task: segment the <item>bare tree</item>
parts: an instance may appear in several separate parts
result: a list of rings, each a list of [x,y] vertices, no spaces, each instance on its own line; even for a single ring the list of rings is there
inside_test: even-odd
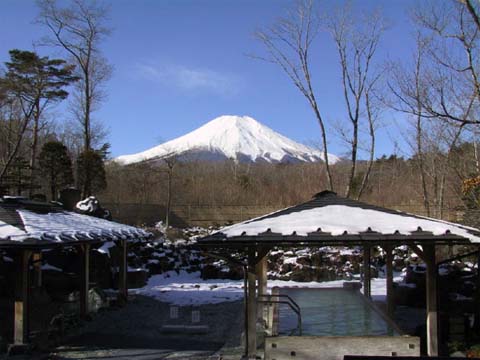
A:
[[[285,17],[280,19],[274,24],[268,28],[256,32],[255,36],[258,41],[262,43],[268,55],[265,57],[255,57],[272,63],[278,65],[286,74],[307,100],[320,126],[325,165],[325,170],[328,182],[328,186],[330,190],[334,189],[333,179],[328,157],[327,130],[325,121],[322,115],[312,83],[310,64],[311,57],[310,52],[313,42],[319,30],[319,22],[314,10],[314,5],[313,0],[302,0],[297,3],[296,8],[289,12]]]
[[[73,0],[70,7],[60,7],[55,0],[39,0],[40,14],[37,20],[51,31],[52,36],[42,40],[42,44],[58,47],[64,50],[77,66],[78,75],[81,80],[76,83],[72,113],[81,125],[82,129],[84,151],[92,150],[92,140],[94,133],[92,126],[92,114],[98,107],[105,97],[104,88],[105,83],[111,76],[112,67],[101,53],[99,46],[104,39],[109,35],[110,31],[105,25],[108,19],[108,9],[105,4],[89,0]]]
[[[373,62],[385,25],[383,20],[379,13],[365,15],[359,17],[352,14],[349,8],[345,7],[335,16],[331,16],[326,20],[328,29],[331,33],[337,48],[341,68],[343,91],[343,95],[346,105],[346,110],[349,123],[348,128],[341,131],[349,146],[351,166],[345,191],[345,197],[351,197],[354,183],[357,173],[357,167],[360,137],[360,133],[365,126],[369,135],[370,144],[368,148],[370,165],[373,160],[375,148],[375,138],[374,109],[372,109],[372,97],[375,86],[381,75],[382,71],[374,71]],[[371,166],[367,166],[367,169],[363,176],[361,188],[356,191],[357,199],[361,196],[369,177]]]
[[[424,79],[426,83],[425,94],[421,100],[422,113],[420,115],[414,106],[405,110],[409,112],[430,119],[437,119],[456,122],[460,124],[480,124],[480,116],[479,112],[480,102],[480,29],[477,23],[476,10],[470,1],[464,2],[452,0],[439,7],[436,2],[431,2],[429,6],[419,7],[414,14],[414,19],[421,31],[429,40],[425,52],[426,56],[424,61],[428,63],[428,67],[433,68]],[[406,96],[404,101],[415,102],[414,96]]]
[[[392,66],[392,75],[388,85],[390,91],[394,98],[392,102],[389,102],[389,106],[398,111],[413,114],[415,131],[413,136],[414,140],[412,145],[421,185],[423,205],[428,216],[430,216],[430,200],[427,182],[427,174],[425,166],[425,156],[423,147],[425,142],[424,129],[424,112],[423,103],[428,91],[426,81],[428,71],[425,67],[427,44],[428,40],[417,33],[416,42],[416,49],[413,58],[413,63],[410,70],[406,65],[396,64]]]
[[[466,7],[476,25],[479,30],[480,28],[480,17],[478,8],[480,5],[477,0],[477,5],[474,4],[474,0],[460,0],[460,2],[464,4]]]

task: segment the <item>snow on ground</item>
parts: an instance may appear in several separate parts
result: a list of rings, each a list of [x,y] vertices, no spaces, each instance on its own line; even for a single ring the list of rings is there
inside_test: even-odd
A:
[[[243,280],[233,280],[213,279],[205,280],[201,279],[199,272],[189,273],[181,271],[178,275],[174,270],[166,273],[152,276],[145,287],[138,289],[131,290],[132,293],[149,296],[161,301],[181,306],[206,304],[240,300],[243,298]],[[342,287],[344,280],[340,280],[324,282],[302,282],[275,280],[269,280],[268,283],[269,290],[274,287],[292,287],[321,288]],[[373,301],[385,301],[386,288],[385,279],[381,278],[374,278],[371,285]]]

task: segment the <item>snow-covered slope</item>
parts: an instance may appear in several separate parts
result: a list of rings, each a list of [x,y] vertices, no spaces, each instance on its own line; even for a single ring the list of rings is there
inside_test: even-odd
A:
[[[193,160],[213,160],[232,159],[242,162],[267,162],[271,163],[286,162],[312,162],[324,160],[323,152],[296,142],[276,132],[252,118],[247,116],[220,116],[197,129],[185,135],[147,150],[136,154],[118,156],[115,161],[124,165],[169,157],[174,155]],[[340,160],[337,156],[329,154],[329,162],[334,163]]]

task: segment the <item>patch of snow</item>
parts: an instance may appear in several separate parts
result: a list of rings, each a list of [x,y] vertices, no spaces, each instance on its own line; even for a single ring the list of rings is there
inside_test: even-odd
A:
[[[166,227],[162,221],[160,221],[156,223],[155,226],[156,229],[161,232],[164,233],[166,232]]]
[[[132,293],[139,294],[152,297],[160,301],[182,306],[224,302],[229,301],[234,301],[243,299],[243,280],[233,280],[213,279],[205,280],[201,279],[199,272],[188,273],[182,270],[177,274],[174,270],[166,273],[152,276],[145,287],[138,289],[130,289]],[[275,280],[269,280],[267,284],[270,292],[273,287],[293,287],[320,288],[343,287],[344,280],[331,281],[325,282],[302,282]],[[372,297],[377,301],[385,301],[386,293],[386,279],[372,279],[371,287]]]
[[[92,213],[96,211],[99,205],[98,201],[94,196],[90,196],[85,199],[78,202],[77,201],[76,208],[78,209],[85,212]]]
[[[115,246],[115,243],[112,241],[108,241],[108,242],[103,243],[101,247],[97,249],[98,252],[109,255],[110,254],[109,249]]]
[[[63,270],[59,268],[54,266],[47,263],[46,263],[41,266],[42,271],[43,270],[50,270],[52,271],[63,272]]]
[[[450,300],[455,301],[460,301],[473,300],[473,298],[472,297],[468,297],[457,293],[449,293],[449,296]]]
[[[290,258],[285,258],[284,262],[282,263],[285,264],[290,264],[297,265],[297,259],[299,258],[295,257],[288,257]]]

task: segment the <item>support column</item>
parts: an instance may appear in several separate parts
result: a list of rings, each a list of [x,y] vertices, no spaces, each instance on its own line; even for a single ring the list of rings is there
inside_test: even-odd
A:
[[[29,316],[28,310],[29,290],[29,262],[31,254],[31,251],[27,250],[22,250],[15,259],[16,265],[15,293],[14,312],[14,345],[22,345],[27,343],[29,330],[28,322]]]
[[[248,359],[255,359],[256,357],[257,340],[256,331],[257,310],[256,295],[256,285],[255,262],[255,248],[249,248],[248,257],[248,333],[247,331],[248,336],[247,351]]]
[[[428,246],[423,246],[424,258],[427,267],[426,272],[426,301],[427,323],[426,325],[427,329],[427,352],[429,356],[438,356],[438,336],[437,291],[437,272],[435,248],[435,245],[426,245]]]
[[[126,303],[128,298],[127,272],[127,255],[128,249],[127,240],[121,240],[120,243],[121,252],[121,257],[119,267],[119,290],[118,297],[119,303],[124,304]]]
[[[41,287],[42,285],[42,254],[41,249],[40,251],[33,253],[32,259],[33,259],[34,274],[34,278],[33,281],[35,287]]]
[[[480,252],[477,256],[477,266],[476,287],[475,298],[475,303],[478,304],[480,303]],[[476,305],[475,312],[475,318],[474,327],[477,334],[480,333],[480,308]]]
[[[258,284],[258,298],[261,300],[265,300],[267,299],[261,295],[267,295],[267,263],[268,257],[264,256],[258,263],[256,266],[256,273]],[[265,307],[264,303],[258,303],[257,306],[258,319],[261,324],[265,324],[266,319],[265,312]]]
[[[80,316],[85,318],[88,313],[89,305],[88,297],[89,287],[89,281],[90,247],[89,243],[80,245],[81,263],[81,272],[80,276],[81,280],[80,285]]]
[[[384,246],[384,250],[386,253],[386,281],[387,309],[387,313],[390,318],[393,318],[395,308],[394,308],[393,287],[393,246]]]
[[[371,298],[371,273],[370,269],[371,265],[371,248],[369,245],[365,245],[364,248],[363,264],[364,282],[363,286],[364,288],[364,295],[369,298]]]
[[[248,323],[249,325],[248,318],[248,313],[249,315],[248,306],[248,265],[243,265],[244,285],[244,321],[245,343],[245,349],[244,358],[248,359],[248,349],[249,337],[248,330],[249,332]]]

